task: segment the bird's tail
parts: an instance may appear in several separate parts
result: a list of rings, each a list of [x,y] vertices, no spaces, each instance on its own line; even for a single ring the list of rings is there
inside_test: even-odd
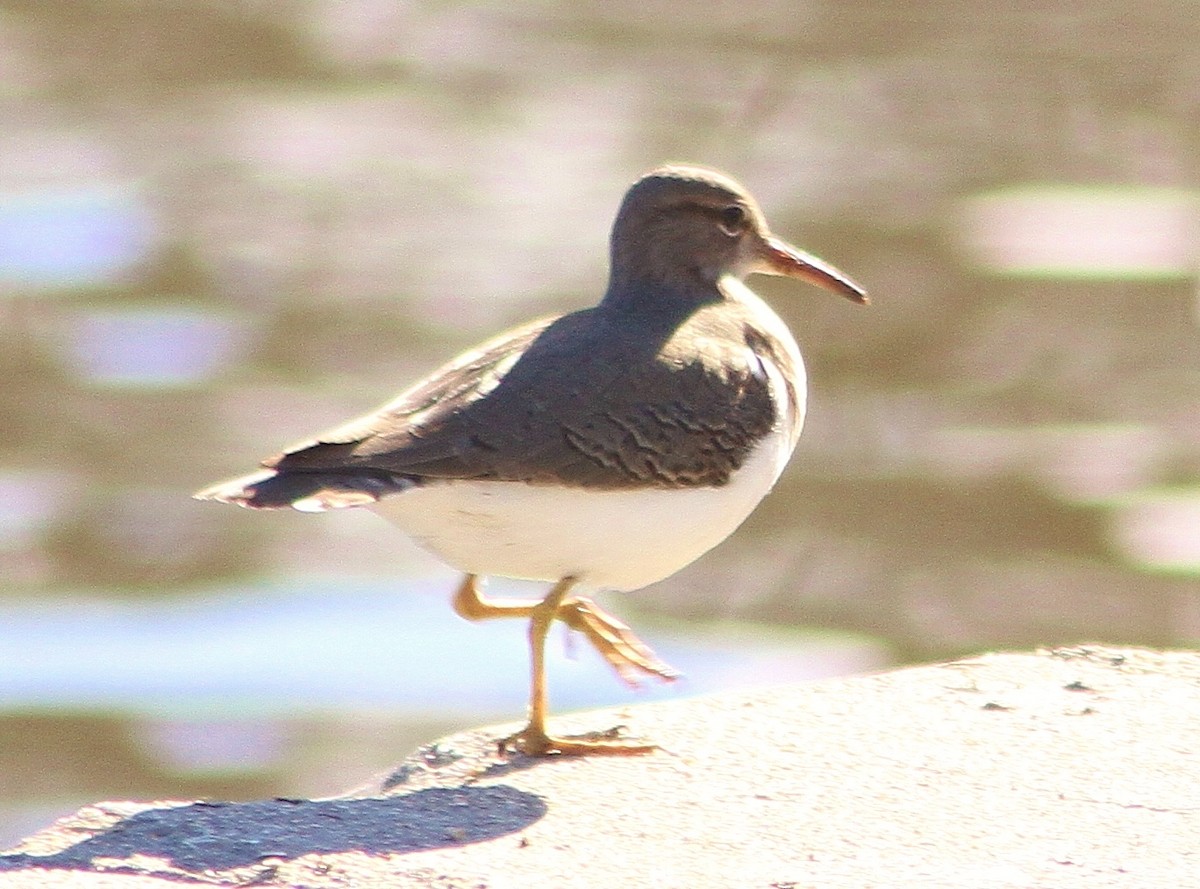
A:
[[[323,471],[280,471],[268,469],[253,474],[217,484],[193,494],[196,499],[217,501],[255,509],[272,509],[291,508],[307,512],[319,512],[333,509],[369,505],[387,494],[398,493],[413,486],[413,480],[388,474],[352,474]]]

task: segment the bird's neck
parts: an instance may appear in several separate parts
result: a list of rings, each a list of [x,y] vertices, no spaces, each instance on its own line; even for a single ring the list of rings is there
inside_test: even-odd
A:
[[[667,316],[685,318],[699,309],[722,302],[726,297],[716,282],[709,280],[699,273],[673,269],[668,273],[657,273],[653,270],[633,270],[614,265],[606,292],[601,304],[603,309],[610,312],[643,316]]]

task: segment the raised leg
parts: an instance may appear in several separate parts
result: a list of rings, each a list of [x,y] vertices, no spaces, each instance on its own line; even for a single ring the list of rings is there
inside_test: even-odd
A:
[[[612,731],[583,736],[555,737],[548,734],[546,727],[548,704],[545,670],[545,644],[548,631],[571,588],[576,584],[576,578],[568,576],[556,583],[547,596],[533,608],[530,617],[529,637],[531,656],[531,690],[528,725],[519,732],[498,742],[500,752],[517,751],[532,756],[559,754],[570,755],[602,754],[617,755],[631,755],[651,752],[656,749],[654,745],[635,744],[611,740],[616,733]]]
[[[580,596],[568,596],[564,593],[553,617],[583,634],[624,682],[635,688],[643,676],[654,676],[666,681],[674,681],[680,674],[656,656],[653,651],[634,634],[629,626],[597,605],[593,600]],[[477,575],[467,574],[453,599],[454,610],[463,618],[472,621],[500,618],[530,618],[545,599],[494,600],[483,597]]]

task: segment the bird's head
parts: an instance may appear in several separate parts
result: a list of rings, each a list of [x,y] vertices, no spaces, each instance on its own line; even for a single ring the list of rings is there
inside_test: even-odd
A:
[[[865,290],[831,265],[773,236],[756,201],[741,185],[721,173],[701,167],[672,165],[659,168],[640,178],[626,193],[612,230],[610,296],[651,286],[685,288],[699,295],[717,292],[717,282],[727,275],[742,279],[754,272],[798,278],[861,303],[867,303]]]

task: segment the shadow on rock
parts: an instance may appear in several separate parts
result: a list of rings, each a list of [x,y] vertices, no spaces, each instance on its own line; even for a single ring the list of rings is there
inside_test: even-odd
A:
[[[223,870],[255,864],[265,859],[357,851],[368,854],[398,854],[483,841],[521,830],[542,817],[548,809],[541,797],[506,786],[425,789],[389,798],[324,800],[277,800],[236,803],[203,803],[142,811],[54,855],[12,855],[0,858],[0,871],[32,867],[55,868],[90,867],[96,858],[123,859],[136,855],[167,859],[187,871]]]

